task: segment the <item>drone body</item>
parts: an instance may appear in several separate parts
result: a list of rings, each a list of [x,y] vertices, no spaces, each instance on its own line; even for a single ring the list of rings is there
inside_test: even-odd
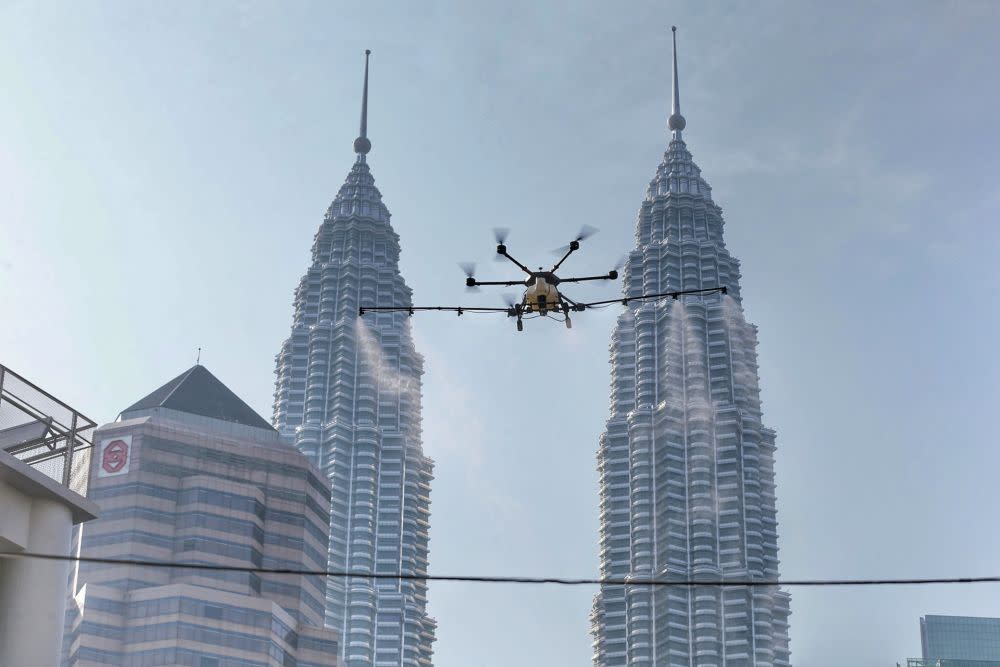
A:
[[[526,288],[519,303],[508,302],[507,315],[517,319],[517,331],[523,331],[523,315],[536,314],[543,317],[548,316],[550,312],[562,313],[567,329],[572,327],[570,311],[583,311],[586,306],[571,299],[561,293],[557,286],[564,282],[578,282],[600,280],[613,280],[618,278],[617,267],[602,275],[561,279],[556,272],[567,258],[580,248],[580,242],[595,232],[594,228],[584,227],[573,241],[567,246],[556,251],[562,254],[561,259],[551,268],[547,270],[539,266],[537,271],[531,271],[522,263],[509,254],[505,242],[507,231],[502,229],[495,230],[497,241],[497,259],[507,259],[529,277],[520,281],[478,281],[473,275],[475,265],[463,265],[467,276],[466,283],[467,287],[474,290],[483,285],[497,285],[510,286],[523,284]]]
[[[556,273],[565,260],[580,247],[580,242],[598,230],[585,226],[571,243],[555,252],[563,255],[551,269],[545,270],[542,266],[533,272],[508,253],[505,243],[507,230],[495,229],[497,243],[496,250],[498,260],[508,260],[517,266],[527,277],[521,280],[497,281],[479,281],[474,277],[475,265],[470,263],[460,264],[466,275],[466,286],[469,291],[478,291],[480,286],[510,286],[523,285],[525,289],[519,302],[509,298],[506,308],[450,306],[360,306],[359,317],[370,311],[406,311],[412,315],[415,311],[451,311],[461,315],[465,313],[503,313],[516,319],[517,330],[522,332],[525,316],[548,317],[552,314],[561,314],[567,328],[572,328],[570,311],[581,312],[590,307],[607,305],[620,302],[626,305],[631,301],[671,297],[675,298],[687,294],[727,293],[725,287],[680,291],[584,303],[575,301],[560,291],[559,286],[563,283],[575,283],[617,279],[620,264],[605,274],[581,277],[561,278]]]
[[[560,303],[560,295],[556,287],[558,280],[553,274],[547,275],[536,275],[533,282],[525,292],[523,302],[528,308],[537,310],[543,314],[552,305],[556,305]]]

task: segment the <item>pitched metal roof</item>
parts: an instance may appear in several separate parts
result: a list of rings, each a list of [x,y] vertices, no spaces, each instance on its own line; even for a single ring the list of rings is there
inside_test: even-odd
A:
[[[203,366],[196,365],[165,384],[123,411],[127,412],[162,407],[178,411],[274,431],[272,426]]]

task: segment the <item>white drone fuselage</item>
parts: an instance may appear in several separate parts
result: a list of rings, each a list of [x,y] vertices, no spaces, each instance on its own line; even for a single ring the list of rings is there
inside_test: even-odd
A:
[[[559,293],[555,286],[547,282],[543,276],[536,276],[533,284],[529,286],[524,295],[524,304],[526,308],[536,312],[543,310],[558,310],[560,300]]]

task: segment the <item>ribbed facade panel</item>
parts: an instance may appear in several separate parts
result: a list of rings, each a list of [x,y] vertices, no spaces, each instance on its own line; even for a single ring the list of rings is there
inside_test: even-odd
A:
[[[774,469],[775,433],[762,425],[756,358],[756,327],[744,320],[739,286],[740,264],[724,247],[722,214],[678,132],[674,136],[641,205],[636,226],[636,248],[630,254],[623,276],[625,296],[726,286],[728,293],[632,303],[618,319],[610,345],[612,375],[610,416],[598,450],[600,497],[600,565],[603,578],[774,580],[778,575]],[[593,606],[594,665],[601,667],[632,665],[728,667],[779,667],[789,665],[788,634],[789,596],[775,587],[652,587],[638,586],[603,586]]]
[[[411,293],[399,272],[400,239],[390,225],[390,218],[363,154],[358,157],[314,239],[311,264],[295,292],[293,331],[276,358],[276,384],[273,423],[326,473],[332,485],[329,569],[381,573],[425,574],[428,566],[429,493],[434,463],[422,453],[420,420],[422,359],[413,346],[407,313],[374,313],[358,318],[359,305],[411,305]],[[436,624],[426,613],[426,583],[419,581],[405,581],[329,578],[326,595],[328,623],[342,631],[345,660],[349,667],[430,665]]]

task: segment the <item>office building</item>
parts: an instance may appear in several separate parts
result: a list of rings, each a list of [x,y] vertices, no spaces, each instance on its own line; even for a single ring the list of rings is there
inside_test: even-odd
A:
[[[920,618],[920,629],[922,656],[919,660],[915,658],[907,660],[907,667],[1000,667],[1000,618],[932,615],[927,615]]]
[[[325,576],[267,573],[268,569],[325,571],[328,534],[330,486],[325,477],[306,457],[283,441],[275,430],[204,367],[196,365],[123,411],[117,421],[100,427],[95,433],[89,498],[100,505],[102,517],[79,532],[77,548],[81,556],[156,563],[190,563],[234,569],[198,569],[130,564],[81,563],[72,580],[65,646],[66,667],[144,667],[158,665],[193,667],[340,667],[338,631],[324,627]]]

